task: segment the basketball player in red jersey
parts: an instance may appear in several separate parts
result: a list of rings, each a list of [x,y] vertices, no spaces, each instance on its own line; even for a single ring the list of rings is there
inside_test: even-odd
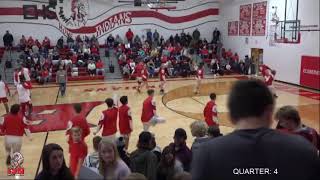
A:
[[[217,106],[215,100],[216,102],[216,97],[217,97],[215,93],[211,93],[210,96],[210,100],[206,105],[203,111],[204,118],[206,122],[209,127],[212,126],[218,126],[218,113]]]
[[[166,77],[165,66],[166,65],[162,64],[159,70],[160,85],[160,93],[163,94],[164,94],[164,90],[166,81]]]
[[[149,131],[150,126],[153,125],[153,126],[157,124],[158,123],[162,123],[166,121],[161,117],[158,116],[156,112],[156,103],[154,99],[154,90],[152,89],[147,90],[148,96],[145,100],[144,99],[142,111],[141,120],[143,124],[143,130],[145,131]]]
[[[143,82],[142,77],[142,76],[144,72],[143,73],[144,66],[143,62],[139,62],[136,66],[133,72],[132,73],[132,74],[136,74],[136,78],[138,83],[137,91],[140,93],[142,91],[140,90]]]
[[[215,102],[216,98],[216,94],[215,93],[211,93],[210,95],[210,99],[211,99],[206,105],[203,112],[204,113],[204,117],[206,122],[209,127],[212,126],[218,126],[218,115],[217,106]]]
[[[121,136],[124,138],[125,142],[125,148],[128,149],[130,135],[133,129],[132,123],[132,119],[130,107],[128,105],[128,97],[126,96],[122,96],[120,99],[122,106],[119,107],[119,128]]]
[[[10,109],[10,113],[4,116],[4,118],[0,117],[0,125],[2,125],[2,129],[5,136],[4,143],[5,141],[5,150],[7,154],[7,162],[6,160],[7,165],[9,165],[11,160],[11,156],[16,152],[20,152],[22,145],[22,137],[24,133],[28,136],[30,140],[32,140],[30,131],[28,127],[29,122],[20,114],[19,113],[20,109],[20,105],[16,104],[13,104]]]
[[[7,93],[10,97],[10,91],[6,83],[5,84],[3,80],[2,82],[2,77],[0,74],[0,103],[3,103],[7,114],[8,112],[9,114],[9,108],[8,104]]]
[[[202,63],[201,62],[197,70],[196,81],[196,87],[194,92],[195,94],[199,94],[200,92],[200,88],[201,82],[204,76],[204,67],[203,69],[204,64]]]
[[[142,83],[140,88],[143,88],[145,85],[148,90],[148,72],[146,64],[144,64],[143,67],[143,69],[141,73],[142,75]]]
[[[118,110],[114,105],[114,100],[110,98],[107,98],[105,101],[106,105],[107,103],[108,109],[104,111],[103,111],[98,124],[96,132],[94,132],[94,136],[95,135],[99,132],[103,125],[102,137],[105,138],[112,140],[110,141],[115,141],[115,136],[117,132],[117,126]]]
[[[21,110],[23,115],[27,117],[31,115],[32,111],[32,104],[30,95],[30,90],[32,87],[31,82],[29,81],[25,81],[25,77],[22,75],[19,76],[20,83],[19,81],[17,85],[18,99],[21,106]],[[28,107],[28,113],[26,113],[26,107]]]
[[[277,96],[275,90],[273,86],[273,83],[276,72],[275,70],[267,69],[265,73],[264,78],[265,83],[269,88],[270,90],[273,94],[275,98],[279,97]]]
[[[75,109],[76,114],[68,123],[67,131],[66,134],[69,135],[68,144],[70,145],[71,141],[72,143],[72,138],[71,134],[70,129],[74,127],[79,127],[82,131],[82,135],[81,137],[84,142],[85,137],[87,137],[90,133],[90,128],[88,123],[87,122],[86,118],[82,113],[81,115],[82,108],[80,103],[77,103],[73,105],[74,111]]]

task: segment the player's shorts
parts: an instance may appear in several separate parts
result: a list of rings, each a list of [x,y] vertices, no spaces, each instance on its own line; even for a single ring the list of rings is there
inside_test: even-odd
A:
[[[137,77],[138,84],[139,83],[143,82],[142,81],[142,77]]]
[[[26,101],[28,102],[23,102],[19,103],[22,105],[20,106],[32,105],[32,102],[30,101]]]
[[[8,101],[7,97],[4,97],[0,98],[0,103],[7,103]]]

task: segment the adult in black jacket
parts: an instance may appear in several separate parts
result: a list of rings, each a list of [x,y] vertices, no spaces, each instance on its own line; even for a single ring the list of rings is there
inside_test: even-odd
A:
[[[232,123],[235,125],[235,131],[225,136],[216,138],[209,141],[200,146],[198,151],[194,156],[192,162],[192,176],[193,180],[213,179],[229,180],[270,180],[283,180],[287,179],[294,180],[314,180],[319,179],[319,157],[316,149],[313,145],[303,138],[295,135],[290,135],[279,132],[270,128],[272,123],[272,118],[274,106],[274,100],[272,94],[263,82],[256,80],[237,81],[229,94],[228,106]]]
[[[3,38],[3,42],[6,49],[7,49],[12,47],[13,39],[12,33],[11,35],[7,29],[5,36],[4,34]]]

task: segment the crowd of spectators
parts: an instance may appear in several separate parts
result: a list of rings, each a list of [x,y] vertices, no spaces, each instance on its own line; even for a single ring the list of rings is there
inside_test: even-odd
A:
[[[69,36],[65,39],[62,35],[57,41],[56,45],[53,45],[47,36],[41,41],[30,36],[27,39],[23,34],[17,45],[18,52],[21,52],[17,61],[20,65],[29,69],[31,78],[36,80],[40,83],[46,83],[55,79],[55,74],[61,65],[71,76],[88,75],[92,76],[99,75],[104,75],[104,64],[101,59],[99,49],[99,44],[97,39],[94,35],[90,38],[87,36],[82,37],[78,35],[75,39],[73,37]],[[6,40],[6,45],[9,44],[12,46],[12,42],[7,42],[10,36],[6,34],[3,39]]]

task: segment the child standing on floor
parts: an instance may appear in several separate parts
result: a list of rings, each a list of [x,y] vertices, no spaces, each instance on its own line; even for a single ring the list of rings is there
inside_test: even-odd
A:
[[[71,146],[69,147],[70,153],[70,169],[76,180],[77,179],[78,179],[79,172],[85,158],[87,156],[88,148],[86,144],[82,139],[82,129],[81,129],[78,127],[74,127],[71,129],[72,141],[69,145]]]

